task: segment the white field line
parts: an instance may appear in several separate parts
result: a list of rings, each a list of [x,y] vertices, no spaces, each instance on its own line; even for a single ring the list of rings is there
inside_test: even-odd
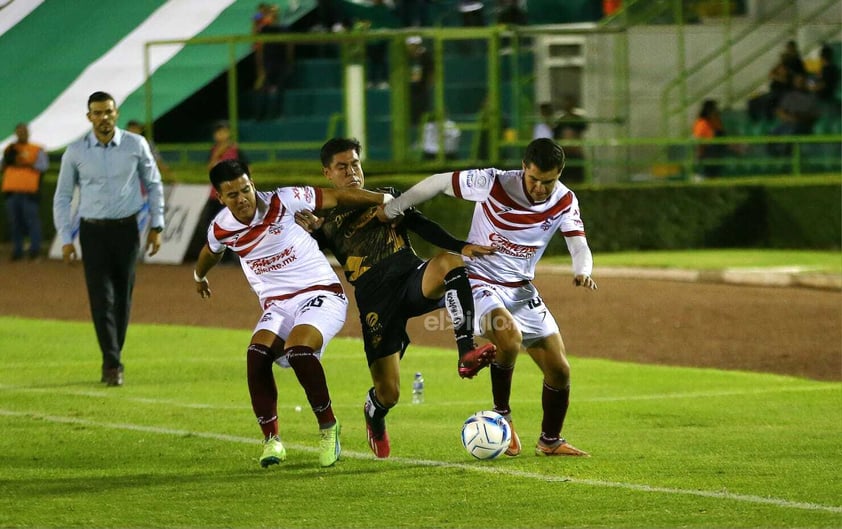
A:
[[[528,479],[544,482],[561,482],[595,487],[616,488],[651,493],[693,496],[775,506],[783,508],[838,513],[842,513],[842,507],[805,502],[796,502],[782,499],[717,491],[692,490],[653,486],[641,484],[585,479],[512,470],[489,466],[397,457],[384,460],[376,460],[372,454],[343,450],[343,457],[364,460],[373,460],[378,464],[399,464],[461,470]],[[258,445],[257,441],[252,438],[213,433],[120,423],[101,422],[69,417],[45,415],[39,413],[15,411],[0,409],[0,416],[26,418],[63,424],[72,424],[116,430],[124,430],[181,437],[193,437],[220,441]],[[316,452],[317,448],[290,444],[290,448],[307,452]]]
[[[231,405],[207,403],[192,403],[169,399],[124,396],[119,390],[108,389],[96,390],[62,390],[55,388],[19,386],[0,383],[0,391],[22,393],[44,393],[55,395],[101,398],[114,398],[128,402],[155,405],[164,405],[178,408],[220,410],[251,410],[250,405]],[[708,398],[760,395],[765,394],[822,391],[831,390],[842,391],[842,385],[835,384],[825,385],[765,388],[750,390],[716,391],[673,393],[603,397],[581,398],[574,399],[576,403],[600,403]],[[448,407],[481,406],[488,403],[486,399],[452,401],[437,401],[433,404],[438,407]],[[531,404],[540,402],[540,399],[517,399],[518,404]],[[356,408],[358,404],[333,404],[334,408]],[[294,403],[279,403],[279,408],[293,407]]]

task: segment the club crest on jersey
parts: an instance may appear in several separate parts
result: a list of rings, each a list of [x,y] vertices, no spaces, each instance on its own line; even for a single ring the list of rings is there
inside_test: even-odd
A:
[[[544,231],[546,231],[550,229],[552,225],[550,221],[550,219],[545,219],[540,226],[540,228]]]
[[[300,200],[303,198],[305,201],[309,203],[313,201],[313,193],[311,188],[307,187],[292,187],[293,194],[295,199]]]
[[[466,178],[465,183],[466,187],[471,188],[483,188],[487,186],[488,182],[488,178],[483,174],[473,174],[469,173]]]
[[[283,225],[279,223],[272,223],[268,229],[268,233],[274,235],[279,235],[284,229]]]

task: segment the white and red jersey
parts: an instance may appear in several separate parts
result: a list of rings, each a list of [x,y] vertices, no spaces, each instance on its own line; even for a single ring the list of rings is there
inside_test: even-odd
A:
[[[285,299],[302,292],[318,290],[341,291],[341,283],[313,237],[294,221],[294,212],[300,210],[317,210],[321,208],[321,190],[313,187],[284,187],[271,192],[256,191],[257,209],[254,217],[248,225],[243,224],[226,208],[218,213],[208,228],[208,244],[211,251],[218,254],[228,248],[237,254],[248,282],[265,309],[273,299]]]
[[[557,232],[566,237],[585,236],[584,224],[580,218],[578,202],[573,192],[559,181],[545,202],[534,203],[525,188],[522,170],[502,170],[490,168],[454,172],[449,193],[456,197],[476,202],[468,241],[474,244],[487,245],[496,247],[496,254],[465,261],[469,275],[501,284],[515,283],[534,279],[536,265],[551,239]]]

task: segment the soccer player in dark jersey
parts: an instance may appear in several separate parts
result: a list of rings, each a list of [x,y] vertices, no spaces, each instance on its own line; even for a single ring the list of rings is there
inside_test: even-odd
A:
[[[391,450],[385,423],[385,415],[399,400],[399,362],[410,341],[406,331],[407,319],[445,307],[453,324],[459,356],[458,371],[462,378],[471,378],[494,359],[495,348],[491,343],[476,347],[472,330],[474,307],[470,286],[462,256],[479,257],[495,252],[491,247],[476,245],[455,239],[440,226],[416,210],[408,210],[399,224],[383,224],[376,219],[377,208],[338,208],[332,210],[323,218],[318,218],[309,210],[296,213],[297,222],[314,233],[322,246],[330,250],[342,265],[347,279],[354,287],[362,326],[365,350],[373,384],[368,393],[364,407],[369,446],[378,458],[387,458]],[[356,139],[334,138],[325,143],[321,150],[323,173],[336,188],[364,188],[364,175],[359,156],[361,145]],[[447,250],[426,261],[416,256],[406,230],[413,231],[429,242]]]

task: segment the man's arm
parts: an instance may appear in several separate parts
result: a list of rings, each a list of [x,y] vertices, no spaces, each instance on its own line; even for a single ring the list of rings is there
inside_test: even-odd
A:
[[[338,205],[352,207],[357,207],[374,206],[387,203],[391,199],[391,195],[373,192],[361,189],[347,189],[317,188],[321,191],[322,197],[321,204],[318,211],[332,209]]]
[[[73,226],[71,210],[71,204],[77,180],[77,172],[73,155],[73,150],[71,145],[62,156],[60,169],[53,201],[53,211],[54,225],[62,243],[62,253],[64,262],[68,264],[76,259],[76,253],[73,241]]]
[[[213,253],[210,249],[207,243],[203,247],[197,259],[196,265],[194,269],[194,281],[196,286],[196,290],[202,298],[208,298],[212,295],[209,287],[209,283],[206,276],[209,272],[223,257],[224,251],[218,254]]]
[[[381,211],[386,218],[382,218],[379,212],[378,217],[382,221],[394,219],[401,214],[405,210],[428,200],[441,193],[447,193],[451,189],[452,183],[452,173],[438,173],[428,177],[416,184],[396,198],[388,203]]]
[[[596,291],[597,286],[594,280],[590,277],[592,272],[593,264],[593,258],[585,236],[577,235],[564,238],[572,258],[572,266],[574,275],[573,286],[582,286]]]
[[[494,253],[494,247],[477,245],[457,239],[439,224],[428,218],[418,211],[413,209],[407,212],[405,217],[404,224],[408,229],[416,233],[428,242],[436,246],[455,253],[467,256],[471,258]]]

